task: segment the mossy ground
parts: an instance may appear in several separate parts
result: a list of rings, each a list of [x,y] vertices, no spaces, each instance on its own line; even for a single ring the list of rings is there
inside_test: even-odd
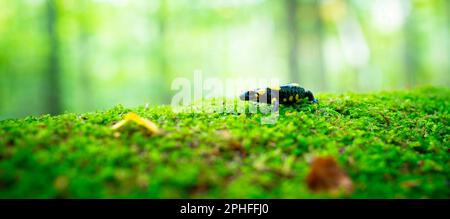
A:
[[[291,107],[282,107],[278,121],[272,125],[261,124],[262,114],[198,113],[174,113],[169,106],[128,109],[119,106],[109,110],[82,114],[67,114],[56,116],[29,117],[17,120],[5,120],[0,122],[0,197],[100,197],[193,198],[319,198],[333,197],[398,198],[406,197],[415,198],[449,198],[450,154],[450,90],[446,88],[423,88],[418,90],[359,94],[348,93],[340,95],[318,94],[320,104]],[[343,170],[347,172],[354,185],[354,192],[349,195],[335,195],[310,192],[304,180],[310,169],[310,161],[314,156],[330,155],[335,158]],[[155,122],[164,132],[158,136],[147,135],[145,131],[132,125],[118,133],[109,127],[120,119],[127,112],[134,112]]]

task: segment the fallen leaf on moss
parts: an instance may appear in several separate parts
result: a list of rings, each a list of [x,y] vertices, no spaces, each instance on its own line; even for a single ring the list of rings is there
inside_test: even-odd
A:
[[[352,192],[353,188],[353,184],[351,180],[345,172],[339,167],[337,163],[333,157],[318,157],[312,160],[311,169],[306,179],[309,189],[315,192],[327,192],[335,194],[343,191],[348,194]]]
[[[400,184],[403,188],[408,189],[416,187],[420,185],[420,181],[419,183],[417,180],[408,180],[410,181],[405,181]]]
[[[130,112],[131,113],[126,114],[123,120],[120,121],[111,127],[114,130],[116,130],[120,128],[126,124],[131,121],[137,123],[137,124],[142,126],[148,130],[151,134],[156,134],[160,133],[159,129],[158,128],[154,123],[147,119],[141,117],[134,113]]]
[[[54,181],[54,188],[59,191],[62,191],[66,189],[69,183],[68,179],[66,178],[68,177],[62,176],[58,176]]]
[[[139,187],[143,189],[147,188],[149,183],[149,179],[148,175],[147,175],[142,174],[138,175],[136,179],[136,183]]]

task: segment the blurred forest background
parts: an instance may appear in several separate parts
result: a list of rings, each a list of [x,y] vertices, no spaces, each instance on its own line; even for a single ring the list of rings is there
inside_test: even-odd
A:
[[[172,94],[170,90],[171,81],[177,77],[191,78],[194,70],[201,69],[205,77],[253,77],[278,78],[281,83],[296,82],[315,92],[371,91],[394,89],[406,89],[424,85],[450,86],[450,1],[445,0],[212,0],[0,0],[0,119],[20,117],[45,113],[82,112],[108,108],[119,103],[129,107],[146,104],[168,104]]]

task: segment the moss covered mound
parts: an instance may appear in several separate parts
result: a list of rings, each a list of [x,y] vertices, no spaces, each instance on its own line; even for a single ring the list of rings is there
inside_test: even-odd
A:
[[[5,120],[0,122],[0,197],[99,197],[198,198],[291,198],[346,197],[382,198],[421,197],[449,198],[450,155],[450,90],[446,88],[423,88],[418,90],[357,94],[349,93],[340,95],[318,94],[319,104],[282,107],[278,121],[274,124],[261,124],[262,114],[212,113],[174,113],[169,106],[128,109],[119,106],[109,110],[90,113],[32,117],[16,120]],[[308,188],[305,179],[311,168],[311,160],[318,156],[332,156],[353,182],[353,191],[349,194],[341,193],[313,192]],[[156,123],[163,131],[161,135],[151,136],[144,129],[132,124],[116,132],[110,127],[121,119],[126,112],[133,112]]]

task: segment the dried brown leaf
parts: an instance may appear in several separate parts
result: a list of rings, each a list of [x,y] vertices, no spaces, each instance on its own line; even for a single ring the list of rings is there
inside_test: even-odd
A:
[[[353,184],[351,180],[345,172],[339,167],[337,163],[333,157],[317,157],[312,161],[310,173],[308,175],[306,179],[309,189],[315,192],[327,192],[336,194],[342,191],[348,194],[352,192],[353,188]]]

